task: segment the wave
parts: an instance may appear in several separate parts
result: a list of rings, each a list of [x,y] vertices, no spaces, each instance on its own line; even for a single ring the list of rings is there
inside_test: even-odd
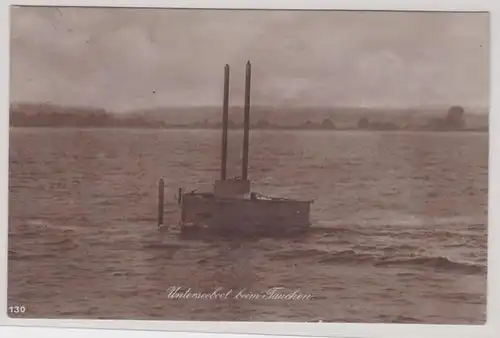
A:
[[[419,267],[432,268],[439,271],[444,271],[471,274],[482,274],[487,272],[487,266],[481,264],[469,262],[462,262],[454,261],[446,257],[440,256],[428,257],[418,256],[406,258],[397,258],[384,255],[369,253],[362,253],[351,250],[345,250],[331,253],[321,250],[313,250],[287,250],[273,254],[269,258],[275,260],[287,260],[292,259],[317,258],[317,263],[322,264],[348,265],[367,264],[377,267]]]
[[[146,243],[142,245],[142,248],[146,250],[177,250],[187,247],[182,245],[170,243]]]
[[[271,260],[286,260],[298,258],[304,258],[321,256],[326,254],[326,252],[321,250],[311,249],[304,249],[300,250],[294,249],[296,250],[287,250],[278,252],[268,256]]]
[[[487,217],[484,213],[467,216],[431,217],[427,215],[412,214],[401,212],[394,210],[367,210],[357,213],[346,219],[342,219],[331,221],[319,220],[315,222],[315,227],[331,229],[344,228],[348,225],[348,229],[355,229],[362,232],[376,228],[379,229],[389,229],[399,231],[404,228],[411,231],[417,229],[430,229],[451,226],[455,229],[459,229],[471,231],[487,231]]]
[[[54,246],[61,245],[75,245],[76,247],[76,244],[74,240],[70,238],[61,238],[57,239],[51,239],[42,243],[45,245],[56,245]]]
[[[386,323],[419,323],[420,321],[419,319],[414,317],[402,315],[400,315],[392,316],[383,314],[378,316],[377,315],[377,319],[382,321]]]
[[[360,235],[364,233],[358,229],[354,229],[354,226],[350,228],[349,227],[341,226],[332,227],[318,226],[314,226],[310,228],[310,232],[316,234],[322,234],[324,238],[325,237],[335,236],[339,234],[345,234]]]
[[[35,260],[45,258],[56,258],[60,256],[58,253],[45,253],[41,254],[33,253],[22,253],[18,251],[9,248],[8,253],[8,259],[11,260],[31,260],[31,259]]]
[[[319,260],[318,263],[357,263],[370,262],[374,261],[378,258],[372,254],[366,253],[359,253],[352,250],[345,250],[334,253],[330,254],[326,257]]]
[[[394,266],[421,266],[434,268],[439,270],[452,271],[467,273],[478,274],[487,272],[487,268],[485,265],[477,264],[466,262],[457,262],[449,259],[449,258],[441,256],[436,257],[419,257],[404,259],[399,259],[379,261],[374,265],[379,266],[387,266],[385,267]]]

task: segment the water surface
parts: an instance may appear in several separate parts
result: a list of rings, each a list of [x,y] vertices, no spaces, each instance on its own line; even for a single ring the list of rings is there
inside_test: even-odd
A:
[[[451,323],[474,324],[485,323],[486,289],[488,138],[487,133],[329,132],[297,132],[253,131],[251,135],[249,171],[254,190],[267,195],[314,199],[311,217],[315,230],[306,236],[293,239],[232,240],[208,239],[187,240],[179,238],[176,227],[179,216],[175,196],[178,188],[205,190],[218,178],[220,135],[217,131],[203,130],[23,129],[12,128],[10,133],[9,274],[8,303],[22,304],[27,308],[26,317],[194,320],[298,321]],[[170,299],[166,290],[173,285],[207,293],[217,288],[263,292],[275,286],[311,294],[313,299],[305,301],[227,299],[223,301]],[[157,184],[159,177],[164,177],[166,189],[165,221],[172,229],[162,232],[156,230]],[[231,176],[240,176],[241,132],[231,131],[228,169]]]

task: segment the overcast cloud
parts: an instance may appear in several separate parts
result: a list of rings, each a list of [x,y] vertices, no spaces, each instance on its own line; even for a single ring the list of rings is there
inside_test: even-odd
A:
[[[243,104],[244,67],[247,60],[252,60],[252,103],[261,105],[368,106],[376,107],[462,104],[466,106],[489,106],[489,14],[478,13],[318,12],[280,11],[237,11],[77,8],[13,8],[11,19],[11,100],[16,101],[46,101],[63,104],[97,106],[112,110],[124,110],[165,106],[220,105],[222,93],[223,66],[228,62],[231,66],[231,104]]]

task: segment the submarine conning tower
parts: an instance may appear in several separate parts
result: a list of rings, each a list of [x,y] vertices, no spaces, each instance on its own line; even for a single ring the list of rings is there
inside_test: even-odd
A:
[[[243,137],[242,158],[241,177],[234,179],[227,179],[227,157],[228,135],[229,105],[229,90],[230,66],[226,64],[224,71],[224,86],[222,112],[222,133],[221,156],[220,179],[215,181],[214,186],[214,196],[222,198],[247,198],[251,190],[251,186],[248,174],[250,118],[250,99],[251,77],[251,64],[249,60],[246,64],[245,85],[244,108],[244,120]]]

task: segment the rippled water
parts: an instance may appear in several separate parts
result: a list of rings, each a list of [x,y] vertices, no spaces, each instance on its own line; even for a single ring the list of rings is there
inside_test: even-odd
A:
[[[207,190],[218,176],[220,136],[217,131],[95,130],[10,129],[9,304],[24,304],[26,317],[200,320],[306,321],[456,323],[484,323],[486,310],[486,283],[488,135],[484,133],[316,132],[287,132],[253,131],[251,135],[250,174],[254,189],[262,194],[316,199],[312,209],[313,232],[305,236],[293,239],[232,240],[212,238],[181,239],[175,227],[179,216],[175,196],[178,188]],[[166,290],[173,286],[191,288],[193,292],[210,292],[216,289],[261,293],[275,286],[310,294],[311,300],[246,300],[230,298],[226,300],[171,299]],[[165,178],[166,192],[165,220],[172,228],[161,232],[156,229],[157,183],[160,177]],[[231,131],[229,148],[230,175],[239,176],[241,133]]]

